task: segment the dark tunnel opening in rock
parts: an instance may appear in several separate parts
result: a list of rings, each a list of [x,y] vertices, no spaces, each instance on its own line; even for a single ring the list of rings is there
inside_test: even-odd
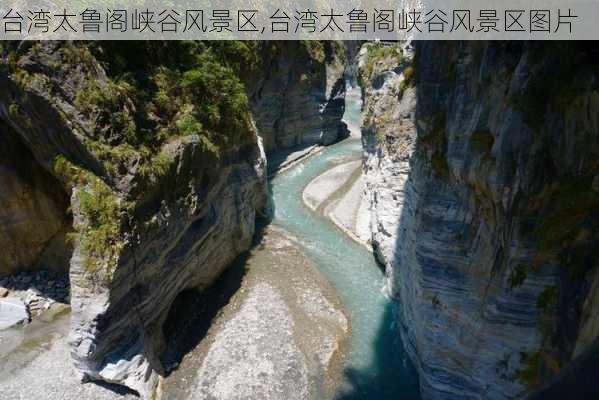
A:
[[[246,262],[250,252],[246,252],[239,256],[233,263],[217,280],[212,286],[204,290],[196,289],[187,289],[178,294],[171,306],[162,328],[166,344],[166,348],[162,355],[161,360],[167,375],[177,368],[184,356],[195,348],[206,336],[214,319],[222,308],[226,305],[240,288],[246,271]]]

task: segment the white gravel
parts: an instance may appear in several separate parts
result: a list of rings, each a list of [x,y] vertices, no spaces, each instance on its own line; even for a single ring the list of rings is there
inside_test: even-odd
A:
[[[365,195],[365,185],[363,173],[354,183],[339,201],[334,204],[327,213],[333,222],[351,236],[355,240],[364,244],[368,243],[371,235],[370,230],[370,211],[368,198]]]
[[[163,400],[201,399],[222,400],[258,399],[263,400],[318,400],[330,397],[342,376],[342,362],[350,329],[350,323],[332,286],[296,247],[295,238],[286,235],[284,231],[271,225],[246,261],[246,273],[239,289],[214,319],[208,332],[194,349],[186,355],[177,369],[162,381]]]
[[[23,343],[16,350],[0,359],[0,399],[5,400],[112,400],[137,399],[133,394],[121,394],[102,386],[92,383],[81,384],[71,360],[67,338],[69,316],[63,316],[50,324],[41,323],[34,327],[28,326],[28,330],[35,329],[35,332],[28,332]]]
[[[357,160],[338,165],[330,169],[313,179],[304,189],[302,196],[304,204],[313,210],[321,208],[324,215],[328,217],[332,222],[354,240],[371,250],[370,241],[370,220],[371,216],[369,200],[365,195],[365,182],[362,172],[356,180],[354,175],[361,166],[361,160]]]
[[[303,200],[306,205],[313,210],[317,209],[322,203],[344,185],[348,182],[355,170],[361,166],[361,160],[356,160],[336,166],[315,178],[307,185],[303,192]]]
[[[275,399],[302,400],[308,398],[308,371],[303,354],[293,343],[293,322],[290,316],[291,312],[278,292],[268,284],[259,284],[253,287],[237,315],[225,324],[214,340],[198,374],[193,398],[240,399]]]

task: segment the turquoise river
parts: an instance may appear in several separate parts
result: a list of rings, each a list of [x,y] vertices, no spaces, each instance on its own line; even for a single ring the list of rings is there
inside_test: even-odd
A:
[[[360,139],[351,138],[324,149],[288,170],[277,175],[270,182],[273,212],[273,224],[281,227],[298,238],[304,252],[326,277],[330,280],[349,313],[352,329],[348,355],[344,370],[344,380],[336,396],[337,399],[419,399],[417,375],[404,350],[395,323],[395,309],[397,305],[383,294],[384,274],[370,251],[350,239],[322,215],[312,211],[302,204],[302,190],[312,179],[326,171],[341,158],[359,158],[362,150]],[[348,96],[346,109],[353,114],[360,111],[355,103],[357,96]],[[346,119],[356,121],[356,115],[346,115]]]

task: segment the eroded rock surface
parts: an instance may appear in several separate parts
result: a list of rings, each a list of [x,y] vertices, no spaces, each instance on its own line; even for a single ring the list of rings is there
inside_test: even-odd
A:
[[[192,56],[190,64],[165,54],[152,62],[148,61],[162,50],[159,46],[149,49],[144,43],[45,43],[1,47],[0,83],[4,89],[0,95],[0,119],[12,129],[31,154],[31,169],[52,176],[61,195],[71,202],[74,252],[70,264],[72,318],[70,336],[72,352],[80,377],[128,386],[145,397],[149,397],[163,368],[160,358],[164,348],[162,324],[175,297],[186,288],[205,289],[219,276],[236,256],[250,246],[255,226],[255,217],[266,205],[266,159],[250,115],[242,84],[198,43],[172,44]],[[212,74],[221,74],[210,86],[225,85],[210,100],[213,111],[230,114],[209,123],[192,103],[198,86],[213,78]],[[113,61],[130,53],[130,46],[136,47],[136,59],[120,65],[130,69],[142,68],[154,83],[119,80]],[[183,76],[172,81],[172,62],[191,70],[186,77],[188,86],[175,93],[159,85],[182,85]],[[167,102],[157,98],[154,106],[144,110],[139,96],[145,91],[150,98],[159,92]],[[47,209],[40,194],[33,198],[40,207],[33,207],[38,213]],[[177,100],[182,103],[175,109],[164,108]],[[135,64],[140,57],[149,57],[143,65]],[[34,195],[45,185],[36,183]],[[107,50],[112,57],[101,60]]]
[[[372,241],[376,255],[386,267],[390,292],[401,304],[398,323],[406,347],[418,369],[424,398],[447,399],[517,399],[551,382],[553,377],[597,338],[595,301],[596,259],[592,254],[598,243],[597,217],[599,197],[591,184],[598,179],[599,123],[597,56],[588,45],[501,43],[447,43],[419,42],[412,48],[374,46],[362,50],[362,80],[365,97],[365,119],[363,129],[366,180],[372,208]]]
[[[65,234],[70,224],[66,214],[68,198],[55,178],[39,167],[31,153],[21,142],[15,132],[0,120],[0,249],[0,275],[31,269],[47,268],[66,273],[68,269],[69,249],[65,242]]]
[[[66,271],[64,260],[69,259],[71,318],[70,342],[78,378],[125,385],[147,398],[152,395],[160,374],[166,373],[162,358],[166,347],[163,325],[174,301],[182,291],[207,289],[239,254],[250,248],[257,215],[264,211],[267,202],[266,161],[260,132],[269,151],[331,143],[348,134],[342,121],[344,101],[344,48],[338,43],[227,43],[175,42],[163,46],[157,43],[33,42],[0,44],[0,120],[4,155],[0,169],[0,178],[5,184],[0,199],[10,223],[2,224],[0,243],[9,249],[0,261],[0,273],[18,271],[62,258],[62,271]],[[37,310],[46,307],[39,294],[31,292],[31,305]],[[252,77],[245,76],[242,66],[253,64]],[[49,293],[62,298],[64,290],[53,292]]]
[[[345,46],[340,42],[332,41],[292,41],[290,42],[265,42],[261,49],[259,70],[247,79],[253,113],[267,153],[298,147],[304,147],[315,144],[327,145],[348,136],[349,132],[342,119],[345,105],[345,80],[344,75],[346,64]]]

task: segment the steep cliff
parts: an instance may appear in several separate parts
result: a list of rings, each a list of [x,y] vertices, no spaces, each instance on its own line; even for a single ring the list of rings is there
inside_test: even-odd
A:
[[[6,274],[24,270],[44,267],[66,273],[70,251],[65,239],[68,229],[71,224],[67,216],[68,198],[61,189],[58,181],[45,171],[39,168],[31,153],[21,142],[15,132],[0,120],[0,214],[0,247],[2,251],[0,258],[0,274]]]
[[[70,266],[72,318],[71,337],[73,357],[84,377],[124,384],[147,397],[156,383],[156,374],[164,371],[160,359],[165,346],[163,323],[176,296],[187,288],[204,289],[242,252],[249,248],[254,231],[256,214],[262,211],[266,202],[265,157],[250,114],[244,88],[232,69],[205,44],[184,42],[168,43],[131,42],[115,43],[43,43],[3,44],[0,71],[0,120],[12,130],[24,151],[4,155],[13,161],[22,154],[32,155],[20,162],[27,163],[28,175],[16,174],[10,189],[28,184],[35,187],[27,197],[34,199],[16,204],[13,215],[24,214],[49,221],[30,242],[45,242],[64,225],[67,204],[72,212],[74,232],[68,235],[74,246]],[[3,207],[16,200],[3,192]],[[11,140],[3,127],[2,141]]]
[[[365,97],[363,135],[366,181],[372,209],[372,241],[377,257],[386,266],[389,292],[399,301],[398,323],[405,345],[419,371],[424,398],[462,399],[467,398],[496,399],[518,398],[550,383],[559,371],[590,349],[599,335],[597,320],[598,263],[593,251],[599,243],[599,93],[598,54],[591,46],[577,43],[419,42],[413,47],[370,45],[361,52],[361,80]]]
[[[345,49],[341,42],[329,41],[292,41],[290,42],[262,42],[256,44],[258,60],[254,67],[244,73],[247,84],[252,111],[267,153],[296,146],[305,146],[315,144],[328,145],[350,134],[342,120],[344,112],[345,84],[344,74],[346,62]]]
[[[257,215],[263,211],[267,200],[264,141],[269,152],[298,145],[329,144],[348,134],[342,119],[344,104],[344,49],[340,43],[304,42],[54,42],[0,43],[0,140],[3,145],[0,178],[4,184],[0,199],[3,222],[0,243],[7,250],[0,259],[0,273],[51,267],[70,273],[72,317],[71,335],[72,355],[83,377],[125,385],[149,397],[163,368],[168,329],[164,327],[177,296],[188,289],[203,290],[209,286],[237,256],[250,247]]]

